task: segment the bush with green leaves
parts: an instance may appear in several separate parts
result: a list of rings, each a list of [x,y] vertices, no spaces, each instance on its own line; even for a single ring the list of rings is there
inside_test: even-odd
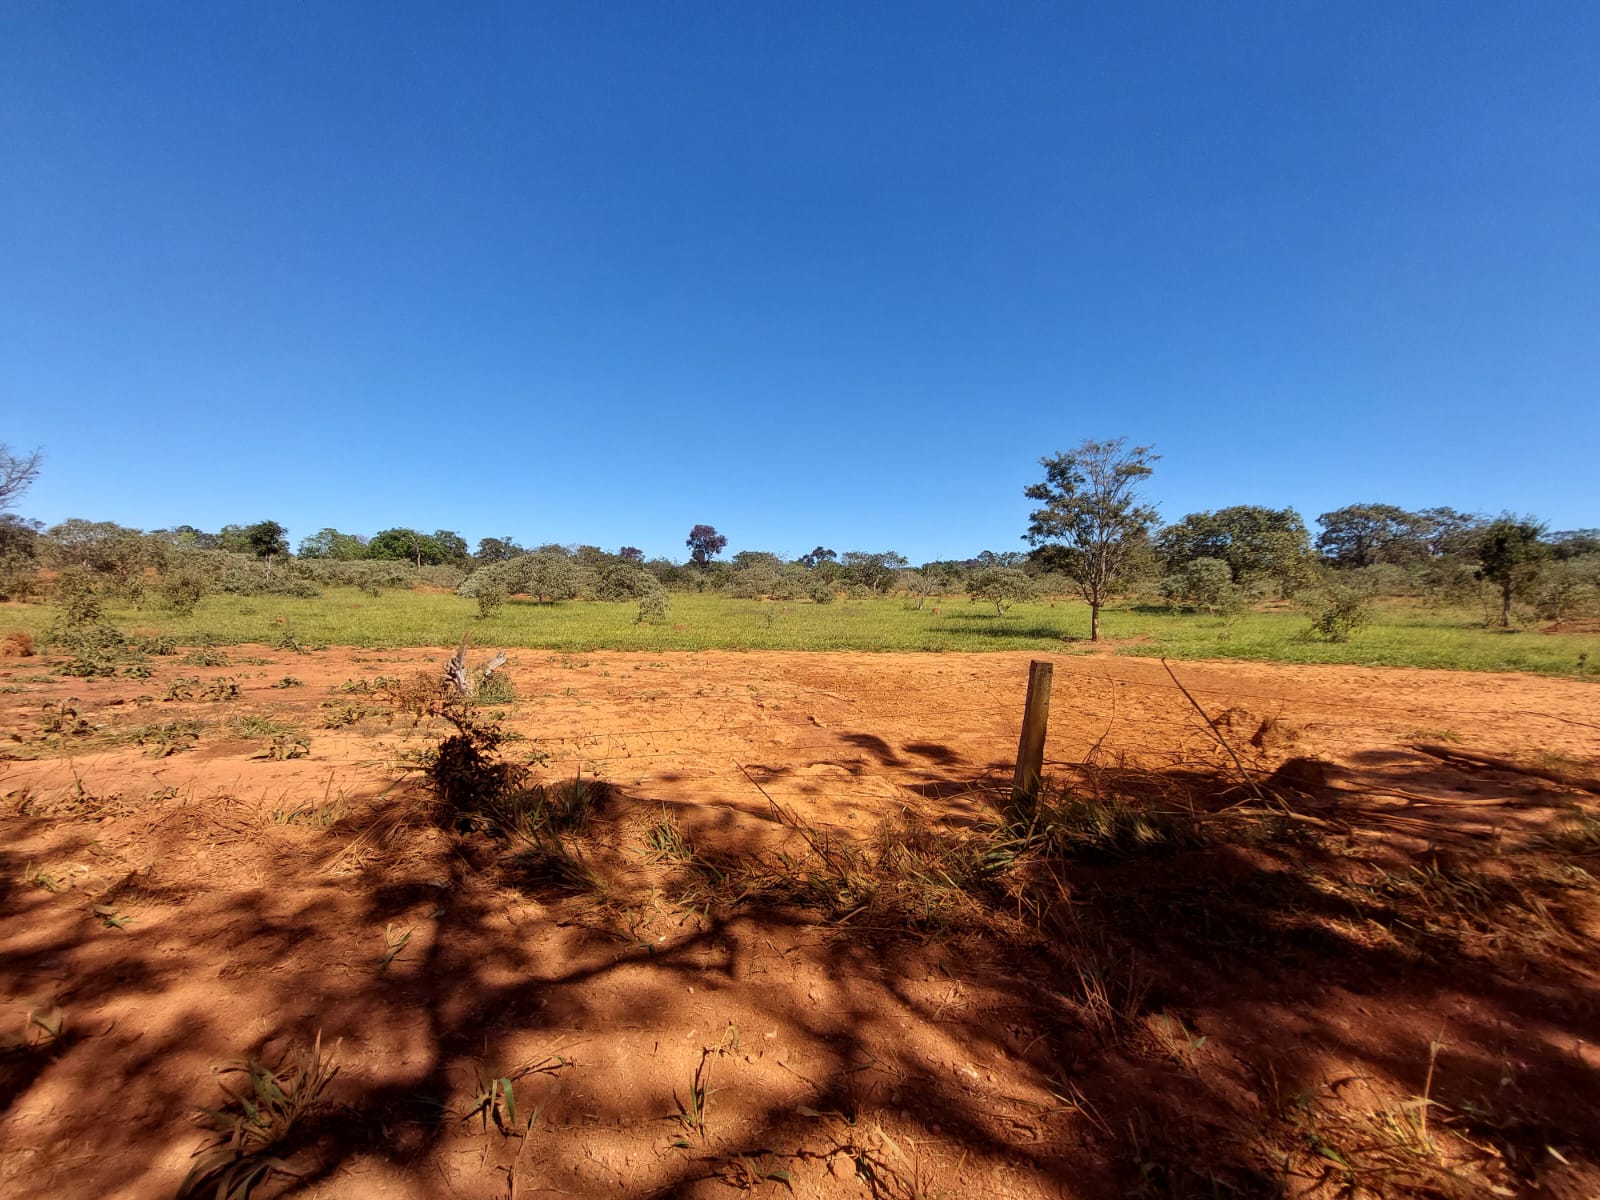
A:
[[[654,588],[639,594],[636,623],[660,624],[666,622],[669,604],[668,594],[665,589],[658,585]]]
[[[509,598],[509,592],[503,583],[498,580],[489,580],[476,589],[476,599],[480,619],[490,619],[497,615]]]
[[[176,616],[189,616],[193,614],[206,590],[204,577],[196,570],[178,570],[167,575],[161,582],[159,593],[167,609]]]
[[[1157,589],[1170,605],[1193,608],[1212,613],[1237,613],[1247,606],[1247,595],[1244,589],[1233,582],[1231,569],[1225,561],[1209,557],[1197,557],[1185,563],[1180,570],[1161,579]]]
[[[1335,584],[1324,592],[1308,635],[1312,639],[1336,643],[1346,642],[1373,620],[1372,596],[1361,589],[1342,584]]]
[[[990,567],[977,571],[968,582],[967,591],[972,600],[993,603],[997,616],[1002,616],[1017,603],[1031,599],[1035,596],[1034,582],[1023,572],[1014,568]]]
[[[1560,621],[1600,613],[1600,556],[1592,555],[1548,562],[1542,565],[1532,585],[1532,599],[1539,616],[1544,620]]]
[[[542,603],[570,599],[577,595],[580,581],[577,567],[566,555],[552,551],[539,551],[481,567],[459,583],[455,589],[460,595],[475,599],[482,588],[494,586],[503,587],[509,595],[525,594]]]
[[[59,670],[64,674],[87,677],[115,674],[118,666],[135,656],[124,635],[104,619],[100,595],[88,573],[80,568],[62,572],[55,582],[53,598],[62,611],[59,618],[44,634],[45,640],[74,657]]]

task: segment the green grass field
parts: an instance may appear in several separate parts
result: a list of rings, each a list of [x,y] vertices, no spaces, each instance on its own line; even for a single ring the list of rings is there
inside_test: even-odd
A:
[[[919,613],[896,599],[840,600],[832,604],[738,600],[715,595],[674,595],[666,625],[639,625],[634,604],[573,601],[548,606],[513,600],[494,618],[479,620],[475,602],[446,593],[396,591],[376,597],[337,587],[318,599],[208,595],[191,617],[173,617],[154,603],[142,608],[112,607],[106,615],[124,631],[173,635],[183,644],[261,642],[273,645],[288,630],[302,643],[368,647],[453,645],[466,630],[478,645],[582,650],[688,650],[729,649],[905,651],[1048,650],[1059,654],[1088,651],[1086,606],[1072,600],[1020,605],[1003,618],[963,597],[932,601]],[[1228,658],[1290,662],[1420,666],[1490,671],[1523,671],[1600,678],[1600,636],[1488,630],[1477,612],[1436,613],[1397,603],[1380,608],[1378,621],[1342,645],[1305,640],[1309,617],[1295,612],[1254,612],[1233,620],[1140,607],[1105,609],[1101,632],[1118,653],[1191,659]],[[0,604],[0,634],[15,629],[39,636],[56,617],[48,605]]]

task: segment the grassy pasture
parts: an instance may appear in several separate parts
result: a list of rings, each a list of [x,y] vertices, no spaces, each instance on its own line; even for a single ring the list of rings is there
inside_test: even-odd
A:
[[[398,591],[372,598],[355,589],[331,588],[319,599],[208,595],[191,617],[173,617],[153,601],[142,607],[111,606],[106,615],[123,630],[172,635],[182,644],[276,643],[287,631],[302,643],[367,647],[451,645],[465,629],[481,644],[577,651],[607,649],[644,651],[728,649],[898,651],[1047,650],[1058,653],[1088,652],[1086,606],[1068,599],[1019,605],[1003,617],[960,596],[931,601],[919,612],[895,598],[841,599],[830,605],[733,599],[719,595],[674,594],[666,624],[638,624],[634,603],[569,601],[548,606],[515,599],[493,618],[479,619],[475,602],[449,593]],[[1307,640],[1308,616],[1295,611],[1260,611],[1231,620],[1146,606],[1111,607],[1101,615],[1104,635],[1118,653],[1186,658],[1229,658],[1289,662],[1408,666],[1600,676],[1600,634],[1545,634],[1531,628],[1504,632],[1484,627],[1480,613],[1464,610],[1440,613],[1396,602],[1380,607],[1376,621],[1345,644]],[[15,629],[38,636],[55,618],[50,606],[0,604],[0,632]]]

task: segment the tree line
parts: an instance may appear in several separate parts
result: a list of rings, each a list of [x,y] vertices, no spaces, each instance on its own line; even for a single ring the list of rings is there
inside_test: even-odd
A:
[[[270,519],[209,532],[188,524],[152,531],[75,518],[47,527],[0,510],[0,599],[27,598],[43,589],[43,572],[80,571],[134,600],[154,585],[172,606],[190,606],[208,591],[313,595],[324,585],[351,585],[372,592],[421,584],[458,590],[490,613],[515,594],[546,603],[576,598],[648,600],[653,612],[670,591],[713,591],[737,597],[829,602],[839,595],[900,595],[920,609],[932,598],[962,592],[1003,614],[1016,604],[1040,595],[1078,594],[1090,606],[1090,637],[1098,638],[1100,610],[1115,598],[1138,594],[1178,607],[1225,613],[1259,602],[1325,594],[1416,596],[1445,606],[1492,600],[1499,623],[1508,625],[1519,600],[1552,620],[1600,610],[1600,530],[1550,531],[1533,517],[1465,513],[1445,506],[1412,511],[1384,503],[1356,503],[1317,516],[1314,531],[1294,509],[1239,505],[1192,513],[1165,525],[1142,493],[1159,460],[1152,447],[1093,440],[1041,460],[1044,478],[1024,491],[1035,506],[1021,540],[1031,548],[913,564],[895,550],[834,550],[820,544],[795,558],[753,549],[723,557],[729,539],[710,524],[696,523],[685,540],[686,559],[648,558],[636,547],[520,543],[512,536],[480,538],[475,549],[456,531],[393,527],[368,536],[327,527],[291,546],[284,525]],[[11,507],[39,472],[38,456],[13,456],[0,445],[0,509]]]

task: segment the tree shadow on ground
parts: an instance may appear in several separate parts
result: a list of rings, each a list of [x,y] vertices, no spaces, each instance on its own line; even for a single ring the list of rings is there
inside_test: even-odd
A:
[[[811,827],[783,810],[734,813],[662,850],[674,826],[654,799],[624,796],[567,841],[456,833],[422,792],[395,793],[317,839],[235,850],[294,886],[214,880],[205,895],[149,900],[148,937],[110,940],[81,911],[43,893],[0,893],[0,973],[15,995],[51,986],[76,1020],[72,1040],[6,1064],[13,1103],[40,1089],[92,1099],[59,1115],[49,1137],[93,1136],[98,1155],[43,1182],[20,1176],[13,1195],[80,1194],[137,1161],[152,1184],[174,1185],[189,1111],[218,1100],[203,1068],[316,1036],[354,1051],[328,1108],[282,1148],[302,1174],[273,1183],[278,1195],[316,1196],[403,1179],[411,1196],[504,1195],[508,1184],[633,1196],[699,1195],[780,1168],[846,1194],[1053,1194],[1061,1179],[1079,1196],[1275,1196],[1358,1186],[1380,1195],[1468,1195],[1481,1185],[1556,1193],[1592,1183],[1600,1137],[1600,1076],[1581,1051],[1600,1026],[1592,942],[1594,860],[1528,846],[1410,855],[1373,833],[1387,813],[1362,807],[1389,767],[1373,763],[1360,796],[1309,787],[1262,804],[1207,772],[1073,771],[1051,800],[1061,825],[1041,849],[1001,823],[937,832],[954,797],[998,796],[989,776],[929,775],[915,819],[867,837]],[[572,1064],[525,1083],[541,1117],[523,1141],[470,1121],[481,1077],[556,1052]],[[574,857],[587,873],[560,889],[507,869],[535,849]],[[1419,1096],[1437,1108],[1431,1135],[1405,1123]],[[695,1125],[696,1067],[710,1064],[713,1085]],[[101,1105],[120,1089],[138,1099],[108,1126]],[[202,977],[187,958],[196,945],[213,952]],[[386,963],[382,948],[404,927],[409,941]],[[19,867],[0,851],[0,879]]]

